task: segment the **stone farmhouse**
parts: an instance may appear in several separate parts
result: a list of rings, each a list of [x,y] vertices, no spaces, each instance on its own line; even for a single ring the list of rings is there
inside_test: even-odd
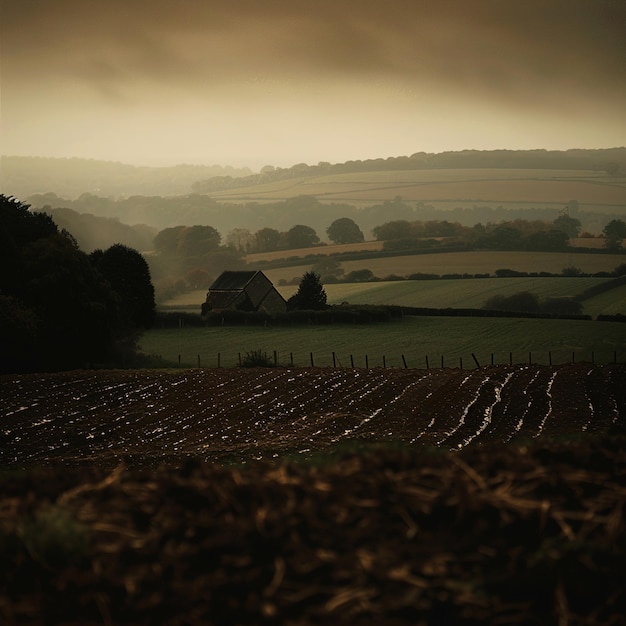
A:
[[[202,314],[207,314],[211,312],[222,312],[228,310],[253,311],[271,314],[283,313],[287,311],[287,303],[268,278],[260,271],[224,271],[211,286],[208,291],[206,300],[202,307]]]

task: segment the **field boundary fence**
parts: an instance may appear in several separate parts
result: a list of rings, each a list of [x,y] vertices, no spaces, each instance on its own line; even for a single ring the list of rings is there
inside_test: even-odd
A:
[[[555,366],[579,363],[604,364],[615,364],[626,362],[619,351],[561,351],[538,351],[476,354],[448,356],[441,354],[436,355],[398,354],[391,355],[381,354],[355,354],[347,352],[324,351],[301,353],[272,351],[262,352],[262,359],[256,358],[252,363],[248,358],[249,353],[222,353],[186,355],[182,353],[178,354],[176,365],[181,368],[218,368],[263,366],[268,367],[327,367],[349,369],[392,368],[401,369],[441,369],[446,368],[473,369],[490,366],[537,365]],[[163,357],[158,355],[159,364],[165,365]]]

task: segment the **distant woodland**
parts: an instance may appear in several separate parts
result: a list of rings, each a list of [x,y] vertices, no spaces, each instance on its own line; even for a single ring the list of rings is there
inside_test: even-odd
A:
[[[233,230],[245,229],[253,232],[265,228],[286,232],[296,225],[306,225],[316,231],[320,239],[324,240],[327,227],[336,219],[349,218],[357,224],[367,239],[373,238],[373,229],[391,220],[420,221],[442,220],[470,227],[478,223],[491,224],[520,219],[524,220],[553,222],[564,209],[581,222],[581,232],[590,231],[598,235],[605,224],[615,217],[623,217],[612,213],[586,212],[575,200],[560,209],[540,207],[514,208],[483,206],[460,207],[443,212],[432,206],[419,202],[405,201],[399,197],[359,208],[348,203],[325,203],[312,196],[300,196],[280,201],[239,203],[215,200],[209,196],[198,194],[168,197],[154,196],[138,196],[117,200],[85,193],[77,200],[68,200],[52,194],[40,194],[25,199],[35,209],[52,215],[57,223],[75,236],[83,249],[89,250],[119,242],[144,251],[152,249],[151,239],[159,230],[185,225],[212,226],[225,237]]]
[[[122,163],[88,159],[2,156],[0,160],[0,193],[25,198],[34,194],[52,192],[65,198],[74,199],[85,193],[89,193],[116,198],[138,195],[177,195],[189,193],[198,180],[222,176],[236,177],[251,175],[251,170],[244,168],[223,167],[218,165],[208,166],[183,164],[171,167],[141,167]]]
[[[596,150],[576,150],[558,151],[536,150],[521,151],[503,150],[484,151],[470,150],[438,153],[434,154],[421,152],[406,156],[350,161],[338,164],[321,162],[316,165],[297,164],[289,168],[276,168],[269,166],[262,169],[260,173],[242,177],[220,176],[197,182],[193,187],[194,192],[205,193],[231,188],[236,188],[306,176],[320,176],[332,174],[394,170],[458,169],[471,168],[498,169],[552,169],[601,171],[615,176],[626,173],[626,148],[621,148]]]
[[[223,269],[234,269],[245,266],[245,254],[317,246],[327,241],[339,243],[373,239],[384,241],[384,252],[456,246],[486,249],[563,251],[568,248],[568,237],[600,235],[609,223],[623,225],[624,207],[619,203],[626,178],[626,147],[605,150],[533,151],[468,151],[437,154],[416,153],[410,156],[341,163],[297,164],[290,168],[265,167],[258,173],[230,168],[184,165],[168,168],[146,168],[91,160],[2,157],[2,191],[51,216],[60,229],[68,231],[86,254],[118,243],[146,254],[159,298],[184,279],[185,285],[204,284]],[[382,195],[356,205],[349,201],[336,201],[314,194],[277,198],[216,197],[218,189],[254,187],[258,183],[293,178],[317,180],[329,175],[350,172],[372,172],[371,179],[386,181],[375,173],[389,171],[450,168],[465,172],[472,168],[499,176],[498,170],[530,169],[532,177],[539,171],[581,172],[580,179],[593,188],[617,190],[618,204],[599,204],[590,208],[569,197],[561,202],[524,202],[501,205],[487,199],[457,202],[445,209],[399,195],[403,189],[385,181]],[[337,239],[330,228],[341,222],[359,238],[341,229]],[[613,239],[620,250],[624,236],[620,230]],[[503,179],[502,186],[513,184]]]
[[[312,166],[301,162],[286,169],[269,165],[254,173],[248,169],[217,165],[207,166],[183,164],[172,167],[139,167],[116,162],[72,158],[68,159],[6,156],[0,157],[0,193],[26,198],[36,194],[53,193],[66,199],[75,199],[85,193],[112,198],[125,198],[133,195],[166,196],[210,192],[302,177],[390,170],[410,170],[476,168],[495,168],[585,170],[603,172],[613,176],[624,175],[626,171],[626,148],[589,150],[577,149],[563,151],[531,150],[499,150],[483,151],[471,150],[437,153],[418,152],[409,156],[356,160],[333,164],[324,161]]]

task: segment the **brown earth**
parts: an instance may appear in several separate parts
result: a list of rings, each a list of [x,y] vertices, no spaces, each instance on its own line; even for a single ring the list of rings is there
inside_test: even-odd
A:
[[[0,624],[619,624],[626,609],[624,588],[626,485],[626,366],[579,364],[559,367],[522,366],[456,370],[386,370],[292,369],[84,372],[0,377],[0,600]]]

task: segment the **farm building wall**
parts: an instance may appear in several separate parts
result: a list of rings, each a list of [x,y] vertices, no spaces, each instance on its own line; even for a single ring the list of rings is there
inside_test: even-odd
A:
[[[252,279],[245,287],[245,291],[250,299],[255,310],[257,310],[270,291],[274,289],[273,285],[269,279],[261,272],[257,272]]]
[[[284,299],[275,288],[272,287],[260,304],[258,310],[266,312],[270,314],[283,313],[288,309]]]
[[[281,313],[287,311],[287,305],[285,300],[275,288],[270,280],[261,272],[224,272],[215,282],[209,290],[205,304],[202,312],[225,310],[236,310],[261,311],[271,314]]]

